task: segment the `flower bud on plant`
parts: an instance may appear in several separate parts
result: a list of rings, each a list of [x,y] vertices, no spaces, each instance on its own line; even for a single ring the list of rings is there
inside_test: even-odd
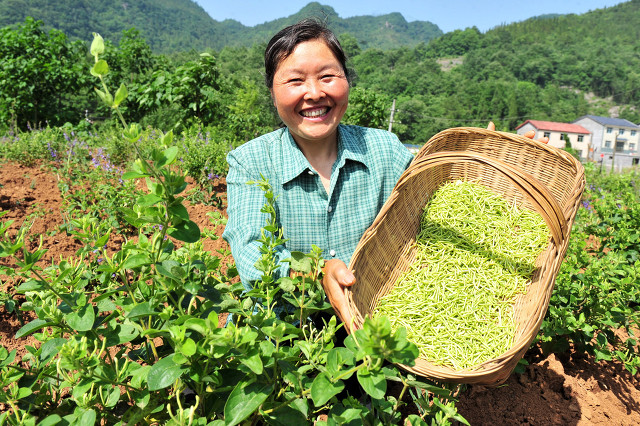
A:
[[[94,38],[92,42],[90,50],[92,55],[96,58],[96,62],[97,61],[97,57],[104,52],[104,41],[100,34],[93,32]]]

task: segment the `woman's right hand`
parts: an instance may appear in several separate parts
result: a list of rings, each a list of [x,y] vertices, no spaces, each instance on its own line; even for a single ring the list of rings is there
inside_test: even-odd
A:
[[[344,291],[344,287],[352,286],[357,281],[353,273],[342,260],[337,259],[325,260],[325,266],[323,270],[323,275],[322,284],[326,294],[337,315],[343,322],[348,331],[350,331],[352,319],[348,306]]]

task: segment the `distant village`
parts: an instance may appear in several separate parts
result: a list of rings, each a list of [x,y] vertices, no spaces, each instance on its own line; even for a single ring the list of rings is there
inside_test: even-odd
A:
[[[638,165],[640,161],[638,149],[640,142],[640,126],[624,119],[589,115],[585,115],[569,123],[554,122],[535,120],[527,120],[515,129],[519,135],[534,130],[536,139],[543,137],[549,138],[549,145],[559,148],[572,148],[580,158],[581,162],[597,162],[608,169],[621,170]]]

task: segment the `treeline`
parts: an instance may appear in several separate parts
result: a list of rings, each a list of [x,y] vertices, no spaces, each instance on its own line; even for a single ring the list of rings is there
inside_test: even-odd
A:
[[[219,50],[227,46],[249,46],[268,39],[280,29],[305,17],[316,16],[330,21],[333,28],[339,33],[347,32],[355,36],[362,46],[389,49],[404,45],[413,46],[421,42],[427,42],[441,35],[442,31],[433,23],[422,21],[407,22],[401,14],[395,13],[377,16],[339,17],[333,8],[316,2],[309,3],[295,14],[250,27],[230,19],[216,20],[215,11],[212,17],[193,0],[138,0],[129,2],[92,0],[0,0],[0,27],[21,23],[29,16],[44,22],[47,29],[54,28],[64,32],[71,40],[90,40],[92,32],[99,32],[104,37],[116,43],[120,40],[122,31],[135,27],[149,43],[155,53],[168,53],[194,49],[201,50],[210,49]]]
[[[355,75],[346,122],[388,128],[392,101],[397,100],[392,129],[406,143],[420,144],[442,129],[458,126],[484,126],[492,119],[499,129],[511,130],[527,119],[571,122],[583,114],[609,115],[611,106],[619,106],[620,116],[634,122],[640,122],[640,115],[635,107],[640,99],[640,12],[640,0],[634,0],[617,6],[584,14],[539,18],[496,28],[483,34],[474,28],[451,32],[428,43],[386,50],[363,47],[355,36],[344,32],[340,36]],[[124,112],[128,120],[164,129],[198,125],[213,128],[218,136],[237,144],[280,125],[262,76],[264,42],[248,47],[227,47],[202,54],[194,50],[171,55],[154,54],[149,44],[136,29],[123,31],[118,45],[107,41],[107,60],[111,67],[108,77],[112,88],[126,82],[130,93]],[[71,41],[60,31],[45,31],[41,22],[28,18],[22,25],[0,29],[0,124],[3,128],[65,124],[92,126],[111,123],[110,111],[99,105],[93,89],[97,81],[87,72],[92,63],[85,43]]]

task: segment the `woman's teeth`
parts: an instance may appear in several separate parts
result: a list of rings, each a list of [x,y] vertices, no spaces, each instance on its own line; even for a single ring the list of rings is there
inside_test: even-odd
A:
[[[310,117],[308,118],[316,117],[324,115],[328,112],[328,108],[322,108],[318,109],[301,111],[301,115],[305,117]]]

